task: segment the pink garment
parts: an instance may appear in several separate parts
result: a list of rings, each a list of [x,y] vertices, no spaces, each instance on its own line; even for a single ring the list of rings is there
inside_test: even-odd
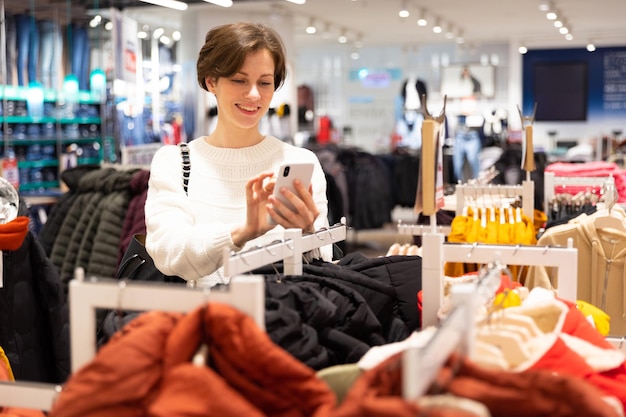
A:
[[[570,177],[604,177],[612,175],[614,177],[616,189],[618,193],[618,202],[626,202],[626,172],[615,163],[603,161],[593,161],[585,163],[573,163],[559,162],[550,164],[546,167],[545,172],[553,172],[555,176]],[[586,191],[590,188],[586,186],[576,186],[572,185],[562,186],[555,184],[559,189],[554,191],[557,193],[566,193],[575,194],[582,191]],[[596,190],[596,193],[599,194],[600,190]]]

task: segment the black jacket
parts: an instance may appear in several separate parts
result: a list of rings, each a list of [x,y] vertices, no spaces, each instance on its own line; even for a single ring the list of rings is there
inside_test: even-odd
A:
[[[13,251],[2,251],[3,271],[3,284],[0,290],[0,345],[4,350],[9,360],[16,380],[21,380],[50,383],[61,383],[66,380],[70,372],[69,327],[68,313],[62,285],[57,270],[46,256],[42,247],[32,232],[28,232],[20,248]]]
[[[371,347],[385,344],[380,323],[361,295],[356,291],[335,280],[328,278],[302,275],[279,277],[266,276],[266,331],[273,341],[298,359],[314,369],[319,370],[330,366],[357,362]]]

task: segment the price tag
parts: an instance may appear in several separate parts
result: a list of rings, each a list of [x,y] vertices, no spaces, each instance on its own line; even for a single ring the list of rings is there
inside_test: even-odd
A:
[[[19,186],[19,174],[17,162],[17,159],[13,158],[3,158],[2,161],[1,173],[3,178],[4,178],[9,182],[16,188],[20,187]]]

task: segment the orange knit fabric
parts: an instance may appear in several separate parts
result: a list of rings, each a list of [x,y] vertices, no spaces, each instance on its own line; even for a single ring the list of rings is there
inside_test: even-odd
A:
[[[5,250],[14,251],[20,248],[28,232],[29,217],[25,216],[19,216],[5,224],[0,224],[0,250]]]

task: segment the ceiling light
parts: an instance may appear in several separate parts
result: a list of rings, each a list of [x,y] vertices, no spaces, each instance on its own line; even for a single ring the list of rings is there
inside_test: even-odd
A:
[[[187,10],[188,6],[186,3],[180,1],[174,0],[139,0],[146,3],[149,3],[155,5],[169,8],[182,11]]]
[[[586,47],[587,51],[592,52],[596,50],[596,47],[593,42],[589,42]]]
[[[160,28],[155,29],[152,35],[154,39],[157,39],[163,35],[165,31],[164,32],[164,28],[160,27]]]
[[[175,41],[179,41],[181,38],[181,32],[177,30],[174,30],[172,34],[172,39]]]
[[[445,34],[445,37],[448,39],[453,39],[455,36],[453,26],[450,24],[448,27],[448,29]]]
[[[342,33],[338,38],[338,42],[343,44],[347,42],[347,35],[346,37],[345,33]]]
[[[573,40],[574,38],[574,37],[571,33],[567,33],[565,36],[565,39],[569,41]]]
[[[308,26],[307,25],[306,32],[308,34],[315,34],[317,30],[314,24],[314,20],[312,19],[311,19]]]
[[[569,33],[569,31],[567,27],[564,26],[559,28],[559,32],[564,35]]]
[[[407,2],[405,1],[403,1],[401,10],[399,11],[399,15],[401,18],[405,18],[409,16],[410,14],[410,13],[407,7]]]
[[[463,32],[464,31],[460,30],[458,36],[456,37],[455,42],[458,44],[462,44],[464,43],[464,39]]]
[[[230,7],[233,5],[233,1],[231,0],[203,0],[206,2],[217,5],[217,6],[226,7]]]
[[[93,28],[97,27],[102,21],[102,17],[100,15],[96,15],[90,20],[89,25],[92,29]]]
[[[528,50],[525,46],[521,46],[518,48],[518,52],[521,54],[525,54],[529,51]]]
[[[442,28],[441,25],[438,20],[437,21],[433,27],[432,29],[434,33],[440,33],[442,32]]]
[[[354,46],[357,48],[361,48],[363,47],[363,43],[362,39],[363,35],[362,34],[358,34],[354,43]]]
[[[563,26],[563,22],[559,20],[555,20],[553,24],[554,24],[554,27],[559,28]]]
[[[426,13],[424,9],[421,9],[420,11],[420,15],[417,21],[418,26],[426,26],[428,23],[426,17]]]
[[[540,0],[539,5],[539,7],[538,5],[540,11],[546,11],[550,10],[550,5],[549,1],[544,0]]]
[[[305,4],[306,2],[306,0],[286,0],[286,1],[296,4]],[[204,0],[206,1],[208,0]]]
[[[148,37],[148,33],[142,30],[137,33],[137,38],[142,39],[147,39]]]
[[[159,41],[165,45],[170,45],[171,43],[171,38],[165,35],[162,35],[159,39]]]
[[[557,19],[557,15],[556,12],[552,11],[551,11],[547,13],[546,14],[546,18],[549,20],[553,20]]]

